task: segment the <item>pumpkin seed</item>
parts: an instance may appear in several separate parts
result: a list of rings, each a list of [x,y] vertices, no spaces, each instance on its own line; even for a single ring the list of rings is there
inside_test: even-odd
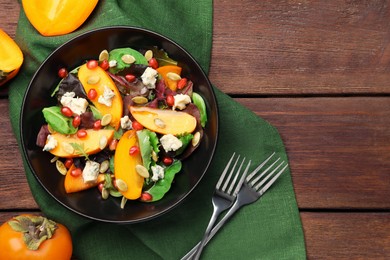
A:
[[[60,157],[56,156],[54,157],[49,161],[52,163],[56,162],[59,158]]]
[[[99,172],[101,173],[105,173],[109,168],[109,160],[107,160],[103,161],[100,165]]]
[[[137,104],[146,104],[148,101],[149,100],[145,97],[141,96],[136,96],[132,98],[132,101]]]
[[[63,175],[66,175],[67,171],[67,170],[63,162],[59,160],[57,160],[56,163],[56,167],[59,172]]]
[[[129,64],[131,64],[135,62],[135,60],[134,56],[133,56],[129,54],[126,54],[122,56],[121,59],[124,63]]]
[[[165,124],[163,120],[159,118],[155,118],[154,120],[154,124],[158,127],[161,128],[165,128],[166,125]]]
[[[151,50],[147,50],[144,55],[147,61],[149,61],[152,57],[153,59],[153,51]]]
[[[112,115],[110,114],[105,114],[101,119],[101,125],[104,126],[109,125],[111,123],[112,119]]]
[[[99,141],[99,148],[102,150],[107,146],[108,140],[106,136],[102,136]]]
[[[198,145],[198,144],[200,140],[200,132],[196,132],[193,137],[192,142],[191,140],[192,146],[194,146]]]
[[[147,169],[142,165],[136,165],[136,167],[135,168],[137,173],[142,177],[147,178],[149,177],[149,173]]]
[[[126,192],[128,189],[128,187],[126,183],[121,179],[116,179],[115,181],[117,189],[118,189],[118,191],[122,192]]]
[[[158,161],[158,157],[157,153],[153,150],[152,151],[152,157],[153,161],[157,162]]]
[[[165,75],[170,79],[176,81],[180,80],[181,78],[181,76],[176,73],[172,72],[169,72]]]
[[[99,55],[99,61],[108,60],[109,58],[109,54],[107,50],[103,50]]]
[[[51,126],[52,125],[48,124],[48,131],[52,134],[56,132]]]
[[[93,85],[97,84],[100,80],[100,76],[96,75],[92,75],[88,77],[87,82],[88,84]]]
[[[122,197],[121,203],[120,206],[121,209],[124,209],[125,205],[127,201],[127,198],[126,197]]]
[[[107,199],[109,196],[109,190],[103,187],[102,190],[102,197],[103,199]]]
[[[74,153],[74,149],[72,145],[66,142],[63,142],[62,144],[62,148],[65,152],[69,154],[73,154]]]

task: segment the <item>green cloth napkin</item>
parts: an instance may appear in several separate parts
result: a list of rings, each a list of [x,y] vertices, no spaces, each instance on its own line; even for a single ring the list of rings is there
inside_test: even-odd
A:
[[[121,225],[96,222],[82,217],[62,207],[40,187],[25,163],[26,176],[33,195],[44,214],[48,217],[66,225],[71,230],[74,246],[74,256],[79,259],[179,259],[200,240],[212,212],[211,198],[215,184],[233,151],[239,152],[257,164],[274,150],[287,161],[287,157],[283,143],[276,129],[214,87],[220,111],[220,121],[219,140],[215,156],[208,171],[198,187],[181,205],[157,219],[142,223],[130,225]],[[28,84],[34,72],[47,55],[62,43],[87,30],[109,25],[128,25],[146,28],[168,36],[180,44],[194,56],[207,73],[209,68],[212,37],[212,0],[185,0],[175,1],[153,0],[135,0],[111,1],[107,0],[100,3],[84,25],[75,32],[64,36],[52,37],[43,37],[31,26],[21,9],[16,40],[24,52],[25,62],[18,76],[12,81],[9,94],[11,123],[17,139],[20,145],[19,121],[22,99]],[[303,232],[293,189],[290,172],[286,171],[272,188],[257,202],[240,210],[233,218],[214,238],[209,244],[202,255],[202,259],[305,259],[306,255]]]

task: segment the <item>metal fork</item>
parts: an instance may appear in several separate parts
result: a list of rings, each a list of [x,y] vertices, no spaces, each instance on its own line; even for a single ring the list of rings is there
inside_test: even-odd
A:
[[[256,201],[266,192],[285,170],[289,165],[283,161],[278,164],[281,158],[277,158],[274,162],[263,171],[257,175],[257,174],[268,162],[275,154],[275,151],[262,163],[251,173],[247,176],[245,181],[242,187],[237,196],[237,198],[233,205],[223,218],[221,220],[211,231],[203,244],[200,242],[181,259],[199,259],[200,254],[195,255],[195,254],[200,246],[205,247],[210,240],[231,217],[235,213],[242,207],[246,205],[250,204]],[[269,174],[264,177],[269,171],[271,171]],[[280,166],[282,168],[279,170]],[[275,168],[274,166],[277,164]]]
[[[234,176],[233,180],[231,181],[235,169],[240,158],[239,154],[228,176],[226,176],[235,155],[235,152],[233,154],[221,175],[216,185],[214,193],[212,197],[213,213],[210,219],[202,240],[200,241],[199,254],[201,253],[203,246],[206,242],[206,240],[210,233],[219,215],[226,210],[232,206],[236,199],[238,193],[242,186],[249,169],[251,161],[250,160],[244,172],[238,180],[240,173],[245,160],[245,157],[242,161],[237,171]]]

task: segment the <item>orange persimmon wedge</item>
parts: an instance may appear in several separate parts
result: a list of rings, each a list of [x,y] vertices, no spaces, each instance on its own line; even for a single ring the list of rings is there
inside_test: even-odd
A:
[[[178,66],[172,65],[165,65],[167,66],[163,66],[156,69],[159,74],[161,75],[164,80],[167,87],[176,92],[178,80],[175,80],[168,77],[168,73],[174,73],[180,76],[181,74],[182,68]]]
[[[142,165],[142,159],[140,153],[138,153],[131,155],[130,156],[129,151],[132,146],[138,146],[138,141],[137,136],[135,130],[130,130],[125,132],[118,142],[115,153],[114,162],[114,173],[116,180],[122,180],[127,186],[127,191],[120,191],[125,198],[133,200],[138,199],[141,195],[143,185],[144,181],[144,177],[140,176],[136,171],[136,165]]]
[[[89,154],[94,154],[104,149],[107,145],[112,139],[114,135],[114,129],[102,129],[98,130],[88,129],[86,131],[87,133],[86,137],[82,138],[77,137],[77,134],[69,135],[65,135],[57,132],[50,134],[57,142],[57,146],[49,152],[56,156],[66,158],[80,157],[85,155],[82,153]],[[82,149],[82,151],[79,150]]]
[[[15,76],[18,72],[23,62],[23,54],[21,50],[14,40],[5,32],[0,28],[0,86],[4,84],[9,80]]]
[[[94,9],[98,2],[98,0],[90,0],[86,1],[74,0],[59,0],[55,1],[49,0],[22,0],[23,9],[28,19],[37,31],[44,36],[54,36],[63,35],[72,32],[81,26],[90,15]]]
[[[195,130],[197,122],[195,117],[187,113],[179,111],[171,110],[165,110],[147,107],[142,107],[130,106],[129,109],[134,118],[142,125],[146,128],[155,132],[162,134],[168,134],[177,135],[187,133],[191,133]]]
[[[97,92],[97,97],[93,100],[91,100],[94,105],[100,112],[102,116],[107,114],[111,114],[112,118],[110,125],[117,130],[119,128],[123,110],[123,101],[120,92],[111,78],[102,68],[98,66],[90,70],[85,63],[79,68],[78,75],[79,79],[83,86],[86,93],[93,89]],[[103,96],[106,88],[108,88],[114,93],[114,97],[111,100],[111,106],[108,106],[99,102],[99,97]]]
[[[66,193],[70,193],[77,192],[89,189],[93,187],[96,187],[99,183],[104,182],[105,178],[104,179],[104,174],[99,174],[96,182],[92,183],[85,183],[83,179],[82,175],[75,177],[71,175],[71,171],[76,168],[74,164],[72,164],[70,168],[68,170],[66,174],[64,182],[64,186]]]

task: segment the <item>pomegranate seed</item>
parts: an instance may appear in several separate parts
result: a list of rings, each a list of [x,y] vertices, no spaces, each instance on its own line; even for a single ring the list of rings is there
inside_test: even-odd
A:
[[[93,125],[93,129],[96,130],[98,130],[102,128],[101,121],[102,120],[96,120]]]
[[[61,112],[64,116],[69,117],[71,117],[73,114],[72,110],[68,107],[65,106],[61,108]]]
[[[166,157],[162,159],[164,160],[163,161],[164,165],[168,166],[172,164],[173,163],[173,159],[170,157]]]
[[[177,88],[181,90],[182,89],[187,85],[187,78],[182,78],[178,81],[177,86]]]
[[[101,61],[100,65],[99,65],[103,70],[107,70],[109,68],[109,64],[108,60],[104,59],[106,60]]]
[[[167,105],[172,107],[173,105],[174,107],[174,102],[175,100],[173,95],[167,95],[166,97],[166,101]]]
[[[101,193],[104,187],[104,183],[102,182],[101,181],[98,185],[98,189],[100,192]]]
[[[79,177],[82,173],[82,170],[80,168],[76,168],[74,169],[70,172],[71,176],[75,177]]]
[[[99,65],[97,60],[89,60],[87,63],[87,68],[91,70],[97,67],[99,66],[97,65]]]
[[[133,146],[129,149],[129,154],[131,155],[135,155],[139,153],[139,147],[135,145]]]
[[[135,76],[131,74],[127,74],[125,77],[128,82],[134,82],[136,78]]]
[[[137,121],[133,121],[132,124],[132,128],[135,130],[142,130],[144,128],[143,125],[142,125]]]
[[[77,131],[77,137],[80,138],[85,138],[87,135],[87,131],[85,129],[81,129]]]
[[[152,200],[152,195],[150,193],[144,192],[141,194],[140,200],[143,201],[148,201]]]
[[[113,139],[109,144],[109,150],[113,151],[116,150],[117,144],[118,144],[118,140],[117,139]]]
[[[68,158],[68,160],[67,158],[64,164],[67,169],[68,169],[72,166],[73,162],[73,159],[72,158]]]
[[[155,58],[151,58],[148,62],[149,66],[153,68],[153,69],[157,69],[159,65],[158,64],[157,60]]]
[[[72,124],[75,128],[79,127],[79,126],[81,123],[81,117],[78,115],[77,115],[73,118],[72,123]]]
[[[92,100],[96,99],[97,95],[97,93],[96,89],[92,88],[88,91],[87,97],[91,100]]]
[[[60,70],[59,68],[58,75],[60,78],[65,78],[68,74],[68,72],[66,68],[61,68]]]

